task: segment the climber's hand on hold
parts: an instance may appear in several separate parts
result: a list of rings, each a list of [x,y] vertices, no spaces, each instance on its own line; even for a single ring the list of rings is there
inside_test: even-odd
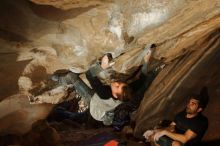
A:
[[[110,53],[109,53],[105,55],[104,55],[101,60],[101,67],[104,69],[106,69],[114,64],[114,62],[110,62],[112,59],[112,57]]]

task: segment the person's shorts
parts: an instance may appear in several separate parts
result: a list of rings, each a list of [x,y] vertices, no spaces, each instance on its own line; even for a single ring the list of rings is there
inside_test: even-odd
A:
[[[173,139],[170,138],[166,136],[161,136],[163,137],[160,137],[158,141],[156,143],[160,145],[161,146],[172,146]],[[181,146],[184,146],[184,144],[181,144]]]

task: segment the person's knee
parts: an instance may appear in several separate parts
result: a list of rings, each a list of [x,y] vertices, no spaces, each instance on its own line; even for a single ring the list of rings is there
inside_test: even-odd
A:
[[[181,146],[181,143],[177,141],[173,141],[172,144],[172,146]]]

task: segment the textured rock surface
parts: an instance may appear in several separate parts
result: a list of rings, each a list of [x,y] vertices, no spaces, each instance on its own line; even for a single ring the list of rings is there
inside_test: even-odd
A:
[[[30,0],[33,2],[37,4],[46,5],[51,5],[57,8],[62,8],[60,9],[66,10],[74,8],[86,7],[90,6],[94,6],[103,4],[103,2],[110,2],[113,0],[62,0],[64,1],[56,0]]]
[[[181,95],[189,90],[184,89],[180,91],[182,85],[188,76],[204,57],[209,55],[205,52],[211,52],[218,48],[219,44],[220,8],[220,4],[219,0],[214,0],[210,1],[204,0],[191,1],[185,0],[137,0],[133,1],[127,0],[116,0],[118,1],[104,0],[67,0],[63,1],[53,0],[30,0],[33,2],[22,0],[1,0],[0,5],[0,77],[0,107],[1,111],[6,111],[0,114],[0,133],[24,133],[28,131],[32,123],[39,119],[45,118],[50,111],[53,105],[29,105],[27,96],[31,94],[30,90],[43,88],[49,77],[56,69],[71,69],[77,72],[84,72],[98,58],[107,52],[111,52],[116,59],[115,70],[125,73],[129,70],[141,64],[141,59],[136,56],[142,53],[141,49],[147,44],[156,43],[158,46],[153,58],[169,65],[160,73],[150,89],[146,94],[138,113],[137,121],[136,135],[140,137],[141,131],[151,126],[152,123],[161,119],[171,101],[173,100],[171,110],[180,103],[177,102],[185,100],[176,96],[177,94]]]
[[[197,41],[198,46],[194,45],[195,50],[198,47],[197,51],[193,51],[186,54],[179,60],[177,60],[168,65],[157,77],[150,88],[145,94],[145,98],[142,102],[141,106],[139,109],[138,116],[136,120],[137,122],[136,132],[137,136],[141,135],[145,129],[152,128],[153,125],[159,121],[165,119],[172,119],[174,115],[185,107],[187,100],[189,95],[193,93],[198,93],[203,86],[207,86],[210,90],[210,102],[218,101],[218,97],[214,94],[218,94],[220,81],[216,78],[219,78],[219,69],[218,64],[220,63],[219,52],[220,44],[219,35],[219,31],[216,31],[208,36]],[[206,113],[208,117],[213,117],[212,113],[214,115],[216,110],[210,111]],[[215,104],[211,103],[210,108]],[[210,121],[210,125],[213,125],[212,121]],[[218,119],[213,121],[219,121]]]

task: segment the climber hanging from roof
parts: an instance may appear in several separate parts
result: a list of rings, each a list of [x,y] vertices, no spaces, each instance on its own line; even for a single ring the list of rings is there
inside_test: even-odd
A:
[[[56,87],[60,90],[64,90],[67,91],[68,88],[74,87],[78,94],[83,97],[86,102],[89,106],[89,112],[94,119],[98,121],[102,121],[104,125],[109,125],[113,124],[116,130],[120,130],[125,125],[129,123],[130,118],[130,114],[137,109],[142,99],[147,88],[156,75],[155,72],[147,75],[147,65],[152,54],[153,50],[156,46],[154,44],[149,47],[145,47],[144,53],[144,63],[141,69],[141,74],[138,80],[130,84],[120,79],[113,79],[109,86],[104,84],[99,80],[98,75],[103,71],[110,67],[112,58],[111,54],[107,54],[101,59],[101,63],[98,63],[93,66],[86,72],[86,76],[89,82],[92,87],[92,89],[88,86],[84,82],[79,76],[80,75],[69,71],[68,73],[55,74],[52,76],[52,80],[56,81],[62,86]],[[32,103],[42,103],[44,99],[41,95],[42,98],[35,97],[31,99]],[[55,94],[53,93],[46,93],[49,94]],[[59,102],[58,100],[55,102]]]

